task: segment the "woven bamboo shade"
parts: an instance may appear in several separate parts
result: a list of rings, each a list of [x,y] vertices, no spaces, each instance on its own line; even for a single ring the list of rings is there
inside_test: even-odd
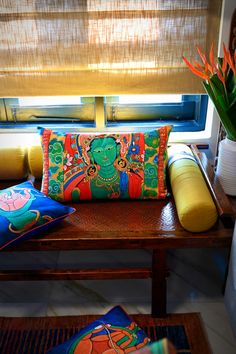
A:
[[[192,93],[203,92],[200,81],[189,72],[182,60],[183,54],[190,59],[196,58],[196,44],[204,51],[208,51],[212,40],[217,46],[221,4],[220,0],[86,0],[0,0],[0,97],[6,97],[60,95],[98,95],[166,93]]]

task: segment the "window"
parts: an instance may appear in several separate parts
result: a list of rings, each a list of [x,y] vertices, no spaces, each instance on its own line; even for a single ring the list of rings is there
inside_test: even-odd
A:
[[[105,104],[106,119],[108,127],[115,127],[123,125],[147,126],[145,125],[155,126],[168,123],[174,126],[173,131],[197,131],[204,130],[205,126],[208,98],[207,100],[207,95],[145,95],[141,96],[128,96],[106,97]]]
[[[52,125],[50,126],[61,124],[65,125],[72,124],[82,124],[89,127],[94,126],[95,118],[95,97],[63,96],[34,97],[12,98],[2,99],[2,108],[0,111],[1,114],[0,121],[2,127],[7,127],[11,128],[14,126],[18,128],[24,127],[37,126],[40,124]]]
[[[38,125],[51,126],[67,126],[83,128],[109,128],[120,129],[123,127],[154,127],[165,124],[171,124],[174,126],[173,131],[199,131],[204,130],[205,126],[208,98],[207,100],[207,95],[133,95],[98,97],[88,97],[70,96],[10,98],[0,100],[0,124],[2,128],[18,128],[37,127]]]

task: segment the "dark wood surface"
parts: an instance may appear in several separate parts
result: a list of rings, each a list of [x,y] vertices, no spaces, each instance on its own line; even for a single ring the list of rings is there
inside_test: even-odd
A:
[[[140,267],[132,268],[113,268],[77,269],[49,269],[29,270],[25,271],[19,270],[0,270],[0,280],[36,280],[71,280],[73,279],[82,280],[91,279],[89,280],[106,279],[140,279],[151,278],[152,276],[151,268]],[[22,272],[24,272],[23,279],[22,278]]]
[[[140,201],[128,200],[85,201],[76,203],[70,203],[77,211],[68,217],[53,228],[34,237],[16,246],[10,248],[15,251],[33,251],[66,250],[93,249],[139,249],[143,248],[158,249],[163,248],[168,249],[172,248],[211,247],[226,247],[230,246],[232,237],[232,230],[234,225],[235,213],[230,200],[224,193],[219,181],[215,178],[213,170],[204,154],[200,154],[196,147],[193,144],[191,147],[205,178],[218,209],[219,215],[218,222],[209,231],[198,233],[193,233],[185,230],[180,224],[178,219],[174,201],[172,197],[164,200],[144,200]],[[12,181],[2,181],[0,184],[0,190],[15,183]],[[40,189],[40,184],[36,182],[36,186]]]
[[[76,211],[51,229],[36,236],[4,252],[13,251],[52,251],[75,250],[136,249],[147,249],[152,250],[153,260],[151,268],[141,268],[97,269],[82,270],[78,269],[47,269],[27,271],[23,270],[0,270],[0,280],[23,280],[78,279],[114,279],[141,278],[152,277],[152,316],[164,316],[166,312],[166,250],[174,248],[230,247],[232,240],[235,212],[229,199],[224,193],[205,157],[193,147],[193,150],[217,206],[219,214],[218,222],[210,230],[200,233],[187,232],[179,223],[173,198],[162,200],[146,200],[140,201],[128,200],[86,201],[70,204]],[[17,183],[10,181],[0,183],[0,190]]]
[[[1,353],[8,354],[13,354],[12,348],[14,348],[14,354],[22,353],[22,346],[24,349],[24,353],[31,353],[32,348],[41,348],[36,353],[46,353],[51,347],[67,340],[81,329],[93,321],[98,319],[101,315],[84,315],[82,316],[65,316],[43,317],[0,317],[0,327],[3,333],[3,338],[0,347]],[[165,317],[155,319],[148,315],[132,314],[128,314],[144,331],[154,342],[163,337],[168,337],[177,348],[179,353],[204,354],[213,354],[210,346],[200,313],[186,313],[184,314],[171,314]],[[176,335],[179,331],[175,330],[175,326],[180,327],[181,338]],[[11,342],[18,335],[19,337],[14,342],[14,347]],[[25,337],[28,339],[25,346]],[[187,344],[185,338],[185,334],[187,338]],[[47,337],[50,335],[51,340]]]
[[[77,204],[70,204],[76,208],[76,212],[51,229],[22,243],[15,247],[11,247],[11,250],[20,251],[76,250],[81,249],[136,249],[146,248],[157,249],[162,248],[205,247],[226,247],[230,245],[232,236],[232,228],[225,228],[221,220],[209,231],[201,233],[192,233],[183,229],[177,218],[174,204],[172,200],[164,201],[125,201],[85,202]]]

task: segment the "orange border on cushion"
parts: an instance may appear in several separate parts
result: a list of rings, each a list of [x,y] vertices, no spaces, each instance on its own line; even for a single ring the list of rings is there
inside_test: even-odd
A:
[[[160,141],[158,159],[158,198],[165,198],[167,194],[167,191],[165,185],[165,178],[164,174],[165,170],[165,166],[164,153],[167,148],[168,134],[169,130],[169,126],[165,126],[160,128]]]
[[[43,154],[43,158],[44,162],[43,167],[43,173],[42,190],[41,190],[44,194],[48,195],[49,185],[49,141],[51,134],[51,130],[44,129],[43,132],[42,136]]]

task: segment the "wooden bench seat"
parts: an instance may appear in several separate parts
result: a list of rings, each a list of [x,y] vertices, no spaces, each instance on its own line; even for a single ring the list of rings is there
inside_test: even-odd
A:
[[[192,233],[183,229],[178,220],[174,202],[172,198],[164,200],[153,200],[135,201],[125,200],[103,201],[86,201],[70,204],[76,208],[76,212],[68,217],[55,227],[4,252],[19,251],[53,251],[76,250],[148,249],[152,251],[152,267],[148,268],[142,267],[131,268],[95,269],[52,269],[30,270],[0,270],[0,280],[25,280],[78,279],[117,279],[152,278],[152,316],[164,316],[166,312],[166,279],[167,273],[166,254],[168,249],[184,248],[230,247],[233,233],[233,220],[229,202],[221,191],[221,217],[213,228],[207,232],[197,233]],[[12,184],[8,181],[0,183],[0,189]]]

